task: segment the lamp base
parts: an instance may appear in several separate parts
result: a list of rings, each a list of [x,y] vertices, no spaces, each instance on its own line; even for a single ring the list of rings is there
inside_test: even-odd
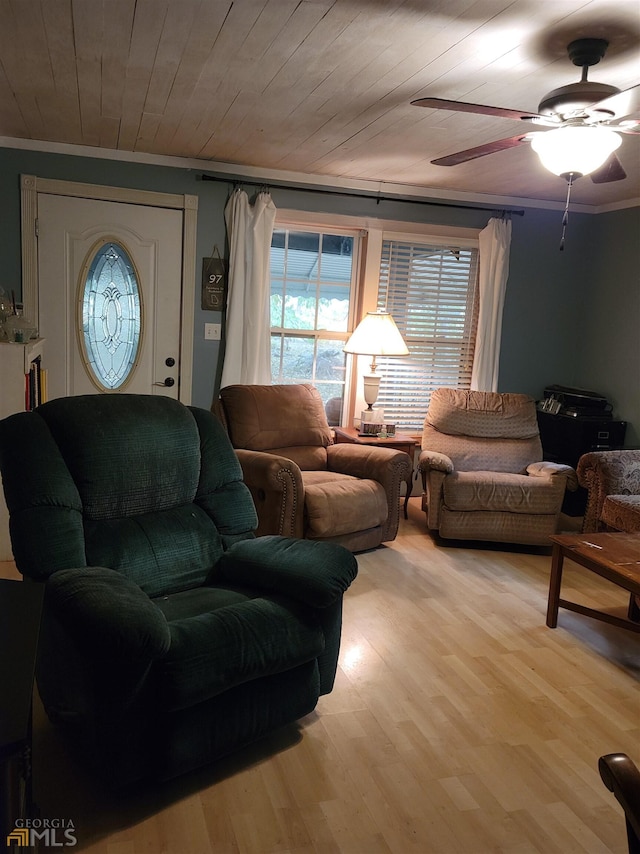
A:
[[[361,411],[361,423],[374,423],[379,424],[384,423],[384,410],[380,408],[369,408]]]
[[[363,376],[364,392],[364,400],[368,405],[369,411],[373,406],[377,398],[378,394],[381,376],[377,374],[366,374]]]

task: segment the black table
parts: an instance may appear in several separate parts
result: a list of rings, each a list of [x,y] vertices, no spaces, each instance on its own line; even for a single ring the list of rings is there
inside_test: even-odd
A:
[[[16,820],[29,817],[32,809],[31,786],[31,738],[33,685],[44,584],[0,579],[0,843],[5,844],[7,835],[14,829]]]

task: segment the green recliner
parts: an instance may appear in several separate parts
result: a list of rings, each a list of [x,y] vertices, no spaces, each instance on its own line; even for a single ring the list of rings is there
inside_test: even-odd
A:
[[[166,779],[199,767],[313,711],[319,697],[333,688],[340,642],[343,595],[358,572],[355,557],[342,546],[274,536],[255,538],[256,512],[233,449],[219,421],[210,413],[161,396],[100,394],[58,399],[0,421],[0,466],[10,519],[11,540],[18,570],[27,578],[46,585],[37,671],[38,688],[49,718],[67,731],[73,745],[111,784],[124,785],[143,778]]]

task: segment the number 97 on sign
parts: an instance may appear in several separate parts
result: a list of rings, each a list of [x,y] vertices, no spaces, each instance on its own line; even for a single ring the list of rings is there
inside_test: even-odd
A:
[[[222,258],[203,258],[202,277],[202,310],[208,310],[223,311],[226,306],[227,284],[227,274],[225,262]]]

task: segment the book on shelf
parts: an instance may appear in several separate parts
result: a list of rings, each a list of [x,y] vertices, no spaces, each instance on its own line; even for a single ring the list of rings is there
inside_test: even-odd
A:
[[[30,411],[34,409],[42,403],[46,401],[46,371],[42,369],[41,362],[41,357],[38,356],[32,360],[29,368],[29,372],[25,375],[25,410]]]

